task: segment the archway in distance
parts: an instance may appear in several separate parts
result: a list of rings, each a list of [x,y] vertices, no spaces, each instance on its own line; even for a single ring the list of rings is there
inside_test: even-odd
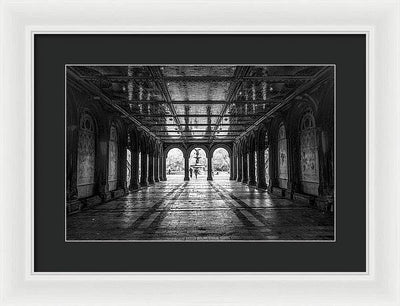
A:
[[[178,148],[173,148],[168,152],[166,160],[166,167],[167,181],[171,178],[181,178],[183,181],[184,171],[184,159],[183,152]]]
[[[207,178],[207,156],[205,151],[201,148],[195,148],[190,152],[189,165],[189,175],[190,179],[202,179],[206,180]]]
[[[212,167],[213,179],[222,179],[229,180],[229,177],[231,169],[231,163],[228,151],[224,148],[218,148],[213,152],[212,161]]]

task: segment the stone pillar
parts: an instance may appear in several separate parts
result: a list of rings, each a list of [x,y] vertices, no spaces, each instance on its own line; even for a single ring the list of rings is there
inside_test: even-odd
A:
[[[149,184],[153,184],[155,183],[154,178],[154,153],[149,153],[148,159],[149,158],[148,175],[148,182]]]
[[[67,172],[67,201],[72,201],[78,199],[77,178],[77,172],[78,164],[77,166],[78,146],[79,131],[78,133],[79,126],[70,124],[67,128],[67,135],[68,139],[67,146],[67,161],[66,163],[68,171]]]
[[[162,168],[162,177],[163,181],[167,181],[166,170],[166,157],[163,153],[161,160]]]
[[[154,180],[155,182],[159,182],[160,181],[159,176],[159,157],[157,153],[154,158]]]
[[[126,194],[128,190],[127,181],[127,138],[123,138],[125,139],[119,141],[118,146],[118,157],[119,159],[117,164],[118,166],[118,178],[117,189],[123,189],[124,193],[125,194]]]
[[[242,155],[242,183],[243,183],[247,184],[248,180],[248,171],[247,156],[247,152],[244,152]]]
[[[131,151],[131,178],[130,183],[129,190],[134,191],[132,190],[137,190],[139,187],[139,175],[138,171],[139,167],[139,153],[137,149],[133,148]]]
[[[262,189],[266,189],[267,188],[265,175],[265,157],[263,148],[258,148],[257,153],[256,151],[257,157],[257,172],[258,170],[257,176],[258,180],[257,181],[257,187]]]
[[[111,199],[111,193],[109,192],[108,179],[108,167],[109,161],[108,163],[109,153],[109,146],[108,133],[104,132],[99,135],[98,147],[96,159],[97,176],[98,188],[98,192],[103,202],[107,201]]]
[[[234,175],[234,161],[233,154],[229,156],[230,160],[230,178],[228,179],[232,180],[235,180]]]
[[[207,158],[208,162],[207,163],[207,179],[208,181],[212,181],[213,180],[212,173],[212,157],[209,155]]]
[[[188,181],[190,180],[189,175],[189,155],[185,155],[184,158],[184,181]]]
[[[144,187],[148,186],[147,176],[148,172],[147,165],[148,158],[148,154],[143,152],[142,151],[141,158],[141,172],[140,185]]]
[[[240,153],[238,151],[237,160],[237,166],[238,164],[237,171],[237,182],[241,182],[242,178],[242,158]]]
[[[249,152],[248,154],[249,158],[248,171],[249,176],[248,179],[248,185],[253,186],[257,185],[256,184],[255,175],[255,157],[254,152]]]
[[[236,161],[236,151],[234,148],[232,155],[231,163],[232,179],[235,180],[237,179],[237,175],[236,168],[237,168]]]

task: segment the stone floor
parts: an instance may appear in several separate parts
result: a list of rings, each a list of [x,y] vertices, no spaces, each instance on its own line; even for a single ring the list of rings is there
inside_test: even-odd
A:
[[[204,175],[185,183],[182,176],[175,176],[171,175],[166,182],[161,182],[148,188],[143,188],[124,197],[95,207],[67,217],[67,240],[194,240],[198,241],[245,240],[334,240],[334,218],[332,213],[325,213],[305,205],[271,195],[266,192],[232,181],[228,181],[228,177],[216,175],[214,181],[208,182]]]

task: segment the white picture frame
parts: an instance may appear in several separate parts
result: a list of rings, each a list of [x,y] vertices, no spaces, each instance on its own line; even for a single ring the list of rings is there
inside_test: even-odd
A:
[[[400,217],[399,200],[400,146],[397,137],[400,130],[400,71],[399,67],[400,43],[400,0],[345,1],[340,2],[332,0],[280,1],[163,1],[45,1],[41,0],[23,1],[3,1],[1,3],[1,26],[0,43],[1,69],[0,154],[1,169],[0,180],[1,217],[0,305],[7,305],[103,305],[222,305],[322,305],[400,305],[400,239],[398,221]],[[302,34],[365,33],[367,37],[367,235],[368,272],[364,273],[65,273],[34,273],[32,260],[33,232],[33,122],[33,56],[32,41],[34,33],[297,33]]]

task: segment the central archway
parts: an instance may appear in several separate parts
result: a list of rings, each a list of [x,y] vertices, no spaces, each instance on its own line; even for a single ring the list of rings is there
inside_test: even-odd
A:
[[[167,180],[174,179],[178,179],[183,180],[184,172],[184,155],[181,149],[177,148],[172,148],[167,152],[166,163],[166,170]]]
[[[189,159],[189,175],[190,179],[199,179],[203,180],[207,179],[208,160],[206,152],[203,148],[198,147],[194,147],[190,152]]]

